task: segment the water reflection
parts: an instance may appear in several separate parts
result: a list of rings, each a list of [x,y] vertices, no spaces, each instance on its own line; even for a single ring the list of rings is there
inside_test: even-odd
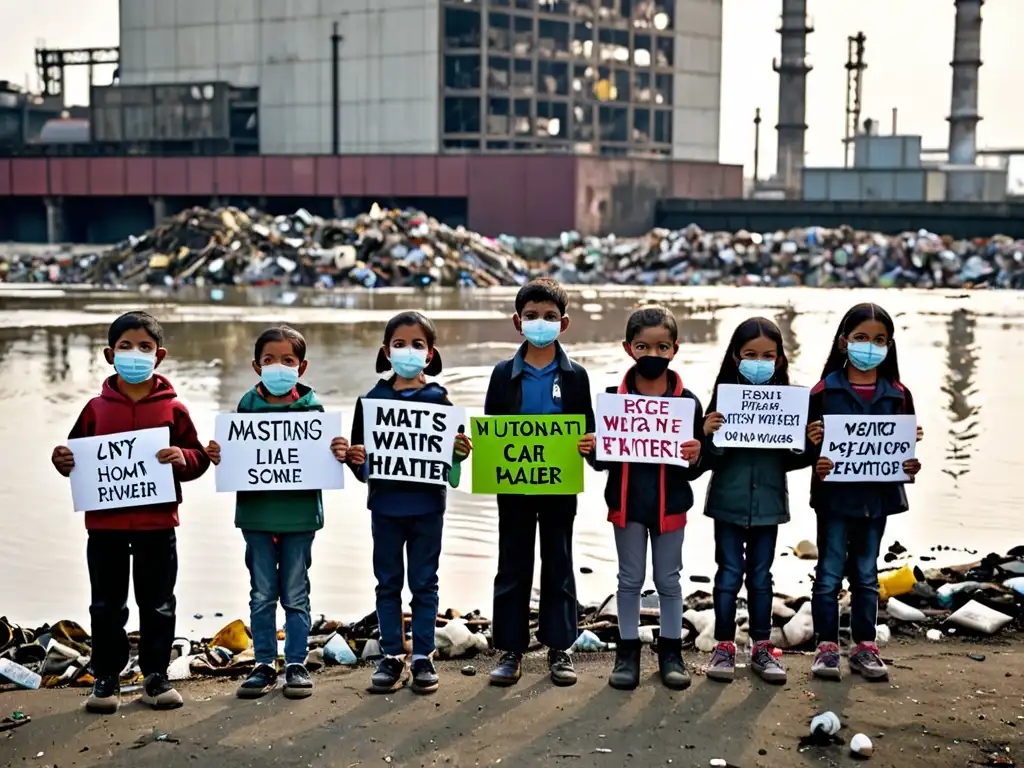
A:
[[[949,440],[943,472],[957,481],[970,471],[971,445],[978,436],[980,405],[971,403],[971,398],[978,394],[974,381],[978,360],[978,353],[975,343],[976,318],[973,312],[961,308],[953,311],[947,324],[948,341],[947,350],[947,367],[942,390],[949,398],[947,406],[950,415]]]

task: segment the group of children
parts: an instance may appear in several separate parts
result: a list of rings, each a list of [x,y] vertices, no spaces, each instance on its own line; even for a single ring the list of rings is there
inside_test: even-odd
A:
[[[725,421],[712,394],[708,414],[671,364],[679,348],[677,321],[668,309],[650,306],[636,310],[627,321],[623,349],[632,362],[613,393],[694,400],[693,439],[680,446],[687,466],[607,462],[596,459],[595,420],[588,372],[557,341],[569,326],[568,295],[556,282],[544,278],[527,284],[517,294],[512,322],[525,341],[513,357],[495,365],[483,407],[487,415],[583,415],[587,427],[577,449],[589,464],[608,475],[605,495],[619,560],[617,600],[620,638],[609,683],[620,690],[638,687],[641,667],[640,600],[650,547],[661,612],[657,646],[660,677],[669,688],[684,689],[691,683],[682,654],[682,548],[687,515],[695,500],[689,482],[710,471],[705,513],[714,519],[717,571],[714,588],[716,646],[706,673],[713,680],[734,679],[737,597],[745,579],[750,617],[751,668],[767,682],[785,682],[786,672],[770,642],[773,561],[779,525],[789,521],[786,473],[812,464],[811,505],[816,512],[819,558],[811,603],[819,647],[811,669],[820,678],[840,679],[838,599],[844,575],[849,578],[852,596],[850,669],[874,680],[888,674],[874,642],[878,592],[877,561],[887,516],[908,509],[901,483],[825,483],[833,464],[820,455],[825,414],[889,415],[914,413],[913,399],[900,380],[892,318],[876,304],[857,304],[841,320],[820,381],[811,389],[806,445],[792,450],[717,447],[712,438]],[[95,684],[86,709],[109,714],[119,706],[119,678],[129,659],[127,596],[131,566],[140,621],[139,667],[145,677],[143,702],[159,709],[183,704],[166,675],[175,628],[176,528],[181,485],[175,503],[86,513]],[[419,694],[438,690],[438,677],[432,661],[446,487],[369,478],[359,398],[350,438],[334,437],[331,452],[368,486],[377,608],[383,657],[371,678],[370,691],[386,694],[408,684]],[[501,655],[489,678],[494,686],[517,683],[530,641],[530,606],[538,530],[540,558],[539,642],[546,646],[551,679],[557,685],[573,685],[577,678],[570,651],[578,635],[572,540],[577,497],[498,495],[499,546],[492,621],[494,647]],[[311,695],[313,686],[304,664],[310,627],[309,571],[313,538],[324,522],[320,491],[238,492],[234,522],[245,538],[255,667],[236,693],[241,698],[258,698],[278,686],[277,605],[285,609],[284,695],[295,699]],[[157,368],[166,355],[160,324],[145,312],[131,312],[113,321],[104,355],[116,372],[84,409],[68,437],[72,439],[169,425],[171,445],[156,457],[173,468],[176,485],[199,477],[222,457],[219,444],[201,445],[187,410]],[[382,377],[365,397],[451,406],[445,388],[426,379],[443,371],[435,325],[419,312],[403,312],[388,321],[375,369]],[[240,413],[323,411],[314,391],[300,381],[308,366],[305,341],[299,332],[284,326],[264,330],[255,343],[252,366],[258,380],[237,405]],[[755,317],[742,323],[733,333],[715,384],[789,385],[788,364],[781,333],[772,321]],[[456,488],[472,442],[462,433],[456,439],[449,485]],[[406,651],[401,598],[406,579],[412,595],[411,656]],[[62,445],[53,450],[52,463],[66,477],[75,466],[72,451]],[[908,459],[903,468],[912,479],[921,464]]]

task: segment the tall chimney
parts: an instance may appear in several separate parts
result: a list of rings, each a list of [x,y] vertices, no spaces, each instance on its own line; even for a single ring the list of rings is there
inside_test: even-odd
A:
[[[773,70],[779,74],[778,142],[777,175],[784,186],[788,198],[802,198],[802,172],[804,161],[804,146],[806,129],[806,78],[812,67],[806,63],[806,47],[807,35],[814,31],[807,18],[806,10],[807,0],[783,0],[781,20],[776,30],[781,36],[781,57],[773,62]]]
[[[982,64],[980,53],[981,35],[981,10],[984,0],[954,0],[956,7],[954,53],[951,65],[953,72],[950,115],[948,119],[950,126],[948,153],[950,165],[971,165],[975,163],[977,145],[976,132],[977,124],[981,119],[978,113],[979,71]]]

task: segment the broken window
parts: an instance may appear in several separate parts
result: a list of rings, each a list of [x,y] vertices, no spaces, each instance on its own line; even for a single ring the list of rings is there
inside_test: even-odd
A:
[[[481,68],[480,57],[476,55],[461,56],[447,55],[445,59],[445,87],[451,89],[468,90],[481,88]]]
[[[510,68],[510,61],[507,57],[494,56],[488,57],[488,77],[487,82],[489,91],[508,91],[511,83]]]
[[[538,101],[537,106],[536,132],[537,136],[549,138],[567,139],[569,135],[568,112],[568,105],[564,102]]]
[[[570,54],[570,24],[566,22],[541,19],[538,25],[538,52],[541,57],[550,58],[568,58]]]
[[[445,133],[480,133],[481,129],[480,108],[480,99],[476,97],[446,97],[444,102],[445,108],[444,129]]]
[[[444,8],[444,36],[445,44],[448,49],[478,49],[481,44],[481,15],[479,11],[462,9]]]
[[[626,143],[629,137],[628,110],[624,107],[613,107],[601,106],[598,113],[598,131],[602,142],[608,141]]]
[[[488,102],[487,127],[487,134],[490,136],[506,136],[510,133],[511,125],[510,102],[509,98],[499,97],[489,97]]]
[[[517,135],[528,135],[532,133],[531,101],[528,99],[515,99],[513,107],[514,111],[513,122],[513,133]]]
[[[572,139],[575,141],[590,142],[594,140],[595,136],[594,125],[594,108],[589,105],[583,105],[577,104],[574,108],[572,128]]]
[[[499,51],[511,51],[511,18],[508,14],[500,13],[490,13],[488,19],[488,28],[487,32],[489,49]]]
[[[658,74],[655,76],[654,97],[655,104],[670,106],[673,102],[673,76],[668,74]]]
[[[672,144],[672,114],[670,110],[654,110],[654,141],[659,143]]]
[[[533,18],[521,17],[518,16],[514,18],[512,41],[512,50],[515,55],[520,56],[528,56],[532,54],[534,48],[535,40],[533,22]]]
[[[594,48],[594,25],[589,22],[578,22],[574,25],[573,38],[571,45],[571,55],[576,58],[583,58],[588,60],[592,57]]]
[[[653,101],[652,80],[651,74],[647,72],[640,72],[634,71],[634,80],[632,93],[634,102],[639,103],[649,103]]]
[[[536,94],[535,81],[533,71],[533,59],[513,59],[512,81],[511,85],[513,90],[520,94],[531,96]]]
[[[672,68],[674,60],[674,39],[669,36],[657,36],[656,42],[655,64],[659,67]]]
[[[575,64],[573,67],[573,77],[572,88],[576,95],[585,99],[589,99],[596,98],[596,70],[589,65]]]
[[[569,96],[569,67],[567,63],[559,62],[539,61],[538,66],[538,90],[540,94],[564,96]]]
[[[649,109],[643,108],[638,108],[634,109],[633,122],[632,140],[638,143],[645,144],[650,142],[652,129],[651,113]]]
[[[601,63],[613,63],[626,64],[630,61],[629,34],[627,30],[621,29],[600,28],[598,32],[598,58]]]

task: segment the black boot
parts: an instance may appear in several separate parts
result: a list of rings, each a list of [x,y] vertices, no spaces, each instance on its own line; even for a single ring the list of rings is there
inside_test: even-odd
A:
[[[622,690],[635,690],[639,684],[642,646],[638,639],[624,640],[620,639],[616,651],[616,655],[613,669],[609,678],[609,685],[614,688]]]
[[[691,686],[691,679],[682,656],[682,641],[678,639],[671,639],[660,636],[658,640],[659,671],[663,682],[667,687],[678,690],[683,690]]]

